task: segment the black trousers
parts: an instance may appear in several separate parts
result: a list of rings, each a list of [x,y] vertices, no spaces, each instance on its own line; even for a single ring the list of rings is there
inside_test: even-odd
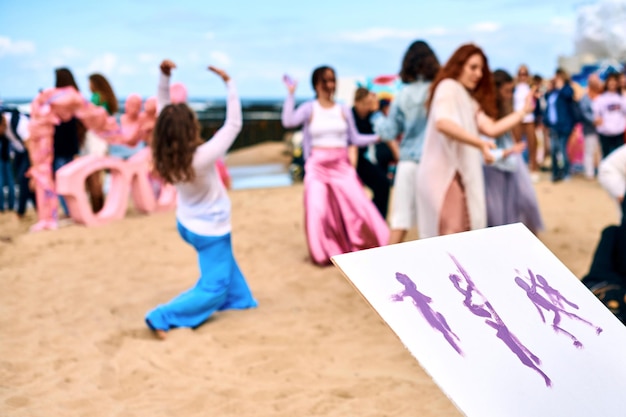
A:
[[[35,194],[29,189],[29,178],[25,175],[31,165],[30,164],[28,152],[26,151],[22,153],[16,153],[14,159],[15,171],[16,175],[15,178],[18,188],[18,197],[17,214],[21,216],[25,213],[28,200],[30,200],[34,206],[35,204]]]
[[[599,138],[602,154],[603,159],[610,154],[610,153],[624,144],[624,133],[616,135],[607,135],[599,134]]]
[[[387,217],[390,191],[390,182],[387,176],[387,172],[375,165],[364,156],[365,150],[359,149],[359,155],[357,165],[357,173],[363,184],[372,190],[373,194],[373,202],[384,219]]]

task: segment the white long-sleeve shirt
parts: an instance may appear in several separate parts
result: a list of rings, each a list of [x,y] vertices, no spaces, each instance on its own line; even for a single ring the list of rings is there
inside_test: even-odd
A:
[[[160,114],[161,110],[167,105],[171,103],[170,96],[170,76],[166,75],[161,72],[160,74],[157,93],[157,115]]]
[[[231,80],[226,83],[228,91],[226,109],[226,119],[224,125],[217,131],[213,137],[196,149],[192,163],[195,174],[194,180],[189,182],[182,182],[174,184],[177,190],[177,207],[176,212],[177,220],[187,229],[196,234],[210,236],[221,236],[231,231],[231,204],[226,190],[220,178],[215,165],[216,160],[224,156],[238,135],[242,127],[242,116],[241,105],[234,82]]]
[[[624,197],[626,193],[626,145],[622,145],[611,153],[600,162],[598,173],[598,181],[609,193],[613,197],[617,199]]]

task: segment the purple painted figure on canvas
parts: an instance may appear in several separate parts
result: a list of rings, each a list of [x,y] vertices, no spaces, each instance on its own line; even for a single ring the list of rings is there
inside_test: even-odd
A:
[[[449,255],[458,268],[460,275],[452,274],[449,277],[456,289],[465,296],[463,303],[474,315],[486,318],[485,323],[496,330],[496,335],[519,359],[524,365],[532,369],[541,375],[544,379],[546,386],[552,386],[550,378],[537,366],[541,364],[540,359],[521,343],[521,341],[511,332],[490,303],[476,287],[469,275],[458,261],[453,255]]]
[[[566,305],[577,310],[580,308],[565,298],[559,291],[550,286],[543,276],[534,273],[528,268],[529,276],[528,281],[519,276],[514,277],[516,284],[525,291],[528,297],[535,306],[543,322],[547,323],[542,309],[548,312],[553,312],[552,328],[558,333],[566,335],[572,339],[574,346],[581,348],[583,347],[582,343],[572,334],[560,327],[562,315],[571,319],[575,319],[595,328],[598,335],[602,332],[602,328],[596,326],[581,317],[566,310]],[[542,289],[546,296],[544,296],[537,291]]]
[[[392,301],[403,301],[405,297],[411,298],[414,304],[432,328],[440,332],[451,346],[461,355],[464,355],[456,341],[460,340],[456,334],[451,330],[446,320],[442,314],[433,310],[430,306],[432,299],[419,291],[413,281],[406,275],[398,272],[395,279],[406,288],[399,293],[392,295]]]

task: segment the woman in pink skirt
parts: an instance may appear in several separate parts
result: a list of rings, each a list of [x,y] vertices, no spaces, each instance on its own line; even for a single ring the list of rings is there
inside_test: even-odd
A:
[[[323,66],[313,70],[312,83],[316,93],[316,99],[307,101],[296,108],[294,94],[296,87],[296,82],[286,81],[289,94],[286,98],[282,112],[282,122],[285,128],[293,128],[303,125],[303,149],[305,160],[304,194],[305,216],[305,227],[310,255],[313,262],[320,265],[329,264],[332,256],[344,253],[385,245],[389,237],[389,231],[386,223],[372,202],[367,196],[354,167],[354,163],[348,155],[348,145],[364,146],[377,141],[377,135],[362,135],[357,132],[352,113],[349,107],[336,103],[334,97],[336,82],[335,72],[331,67]]]

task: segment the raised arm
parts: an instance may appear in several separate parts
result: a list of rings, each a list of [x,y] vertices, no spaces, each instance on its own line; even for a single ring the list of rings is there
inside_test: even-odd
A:
[[[457,98],[460,92],[463,87],[457,82],[451,79],[443,79],[436,88],[430,108],[430,113],[433,118],[435,127],[438,131],[449,138],[477,148],[481,151],[485,162],[490,163],[495,161],[489,150],[496,148],[494,141],[485,141],[478,136],[462,127],[462,117]]]
[[[157,94],[157,114],[159,114],[164,107],[171,103],[170,94],[170,78],[172,69],[176,68],[175,62],[165,59],[167,60],[163,60],[160,66],[160,75]]]
[[[296,110],[295,105],[295,96],[291,91],[286,98],[284,102],[283,107],[281,114],[281,120],[283,127],[288,128],[296,128],[304,124],[307,119],[310,118],[311,112],[311,106],[300,105]]]
[[[514,127],[519,124],[528,113],[524,111],[516,111],[496,121],[491,118],[482,112],[479,113],[477,117],[477,124],[480,132],[485,135],[491,137],[497,137],[509,131]]]
[[[235,84],[225,72],[213,67],[208,68],[223,78],[227,87],[226,119],[224,124],[215,134],[212,138],[205,143],[199,146],[194,157],[194,166],[202,167],[213,163],[219,158],[224,156],[240,132],[242,127],[242,116],[241,105]]]
[[[284,102],[281,114],[281,121],[284,128],[296,128],[304,124],[311,117],[312,107],[309,102],[301,105],[296,109],[295,104],[295,91],[297,87],[297,82],[289,77],[283,77],[283,81],[288,91],[288,94]]]

